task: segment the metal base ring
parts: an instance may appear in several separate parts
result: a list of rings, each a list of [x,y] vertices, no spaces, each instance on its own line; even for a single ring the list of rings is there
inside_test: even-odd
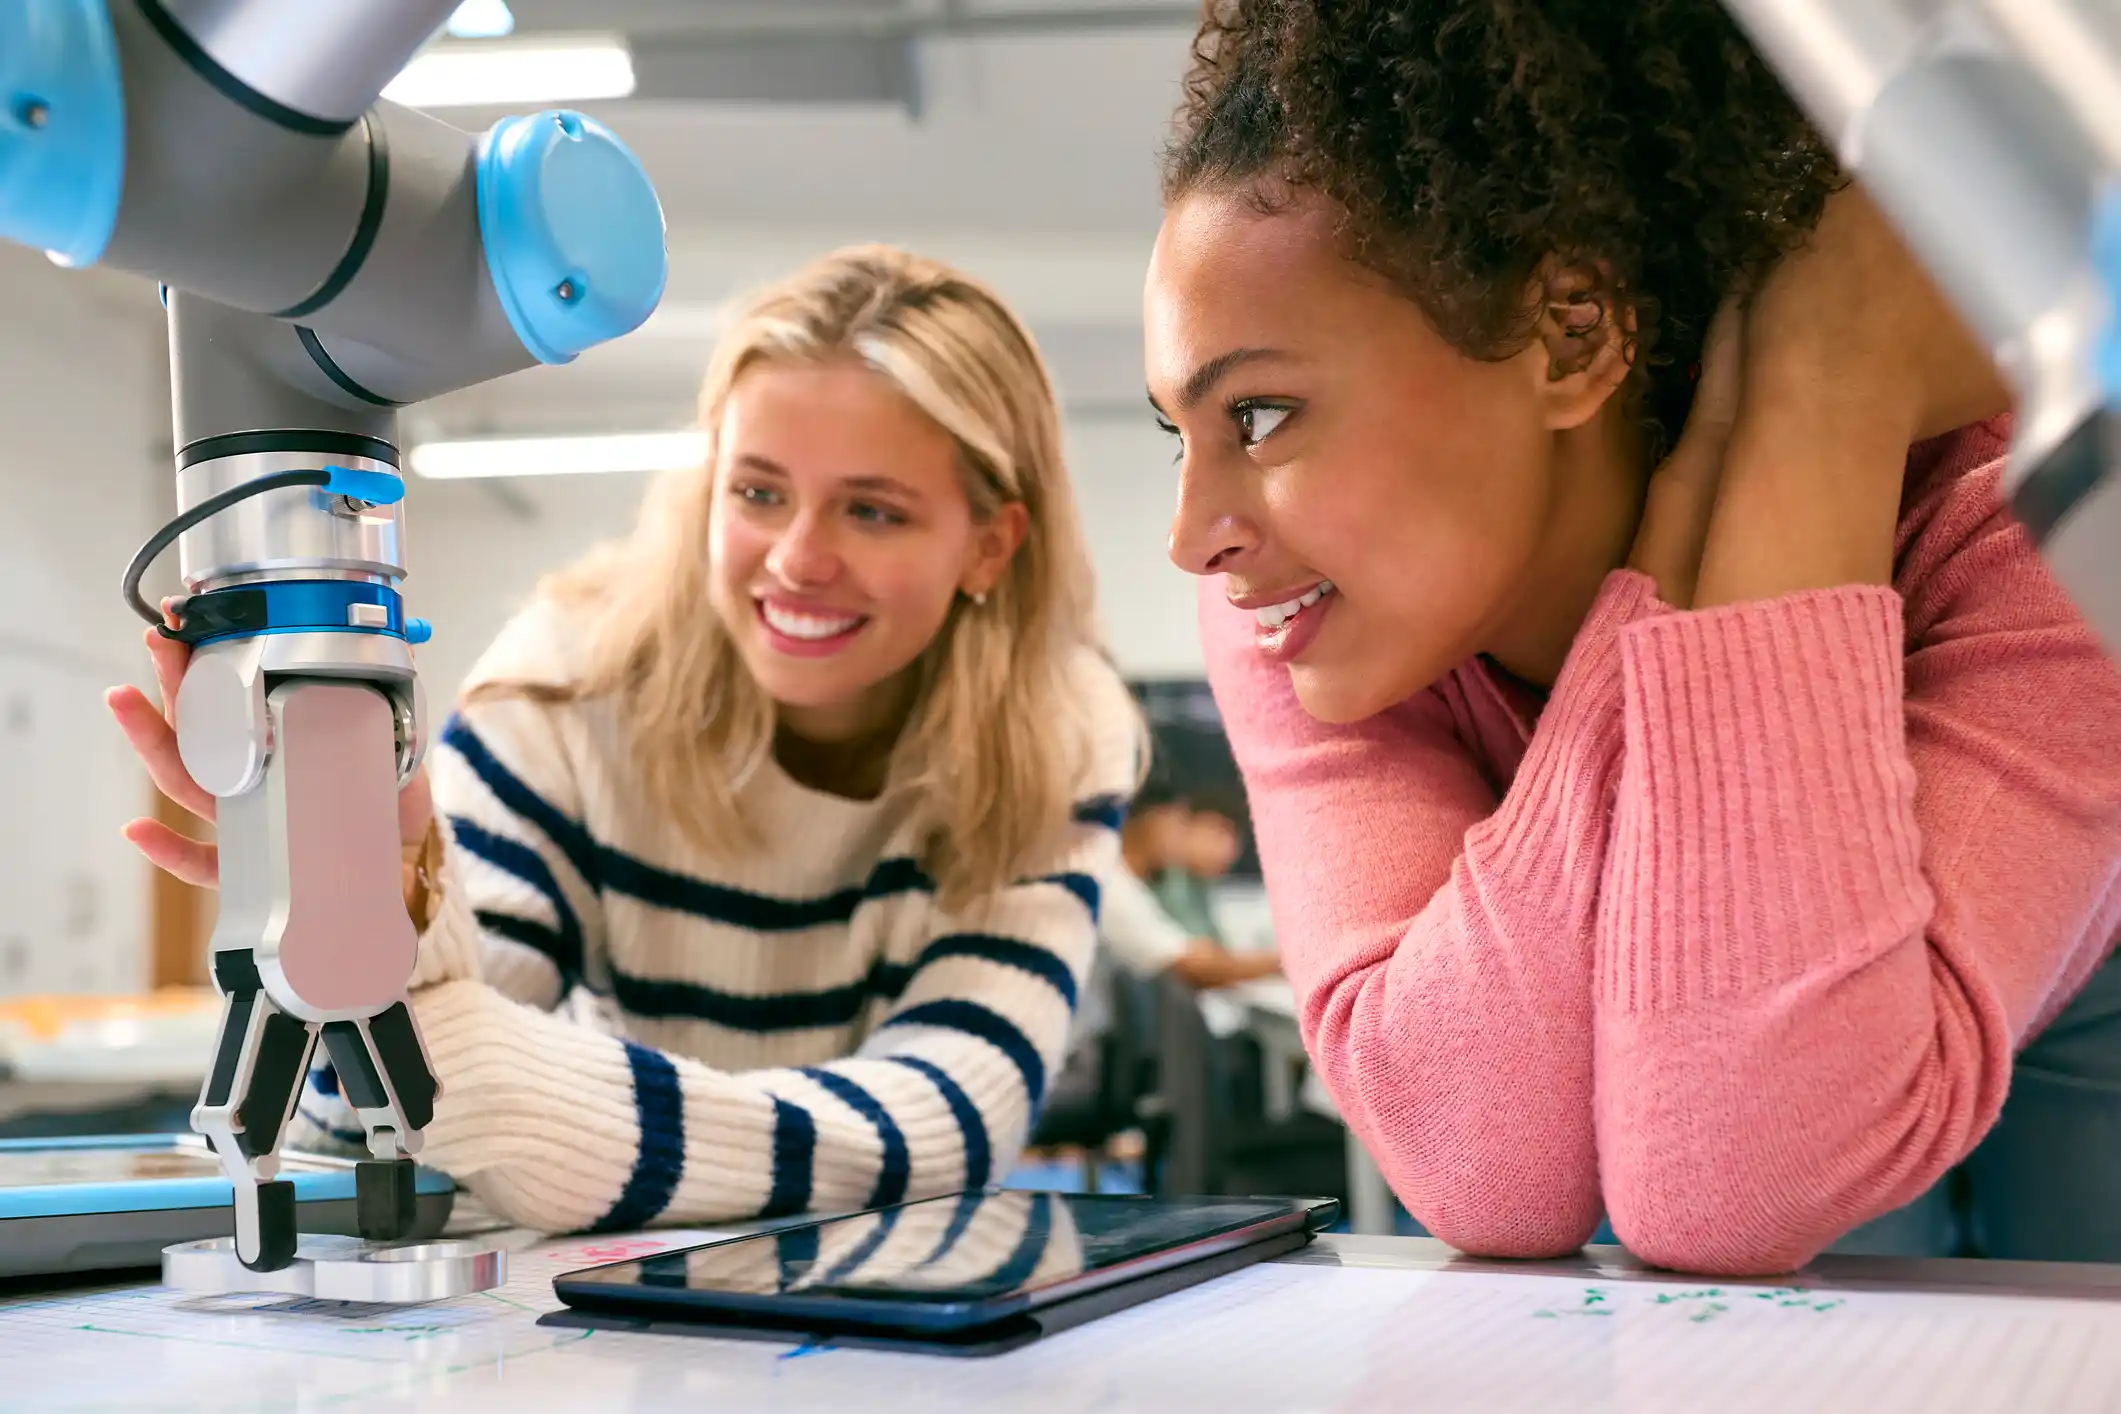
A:
[[[180,1291],[205,1294],[272,1292],[330,1300],[400,1304],[427,1302],[494,1289],[506,1280],[505,1253],[470,1242],[444,1240],[398,1244],[373,1243],[345,1236],[302,1235],[292,1264],[275,1272],[255,1272],[243,1267],[231,1236],[171,1245],[163,1253],[163,1283]]]

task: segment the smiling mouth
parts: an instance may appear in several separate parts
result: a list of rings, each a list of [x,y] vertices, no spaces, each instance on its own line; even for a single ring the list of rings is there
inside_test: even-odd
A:
[[[762,599],[756,601],[760,617],[767,627],[780,636],[804,644],[829,644],[846,638],[859,631],[869,620],[867,615],[821,613],[794,609]]]
[[[1261,632],[1271,633],[1279,630],[1290,620],[1325,597],[1335,592],[1331,581],[1322,581],[1303,594],[1283,602],[1263,607],[1254,611]]]

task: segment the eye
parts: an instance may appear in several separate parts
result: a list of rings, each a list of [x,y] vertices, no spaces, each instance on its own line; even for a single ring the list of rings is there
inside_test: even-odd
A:
[[[771,508],[779,505],[782,499],[778,491],[770,487],[754,483],[739,483],[731,488],[731,494],[747,505],[763,508]]]
[[[1182,460],[1184,452],[1184,440],[1179,428],[1164,416],[1156,415],[1155,424],[1159,430],[1174,440],[1177,445],[1173,461]]]
[[[1234,404],[1230,412],[1238,428],[1241,443],[1248,448],[1257,445],[1271,435],[1295,410],[1287,405],[1248,400]]]
[[[850,505],[849,514],[860,523],[870,526],[881,527],[898,526],[906,523],[906,518],[891,508],[872,502],[855,502]]]

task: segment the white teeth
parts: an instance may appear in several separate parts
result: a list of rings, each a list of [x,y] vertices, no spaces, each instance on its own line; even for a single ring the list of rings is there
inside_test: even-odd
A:
[[[811,641],[828,639],[850,631],[862,622],[862,616],[824,617],[793,611],[761,600],[762,614],[769,626],[786,637]]]
[[[1300,597],[1255,610],[1257,622],[1261,627],[1271,630],[1276,629],[1303,609],[1313,605],[1335,589],[1330,581],[1322,581]]]

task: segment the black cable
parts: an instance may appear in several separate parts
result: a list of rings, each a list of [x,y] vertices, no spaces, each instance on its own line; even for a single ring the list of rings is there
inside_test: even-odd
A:
[[[254,496],[275,490],[301,486],[324,486],[331,480],[330,473],[322,468],[271,473],[216,494],[186,510],[155,532],[134,556],[123,575],[122,592],[129,607],[152,627],[163,628],[164,616],[142,596],[139,585],[155,559],[185,532],[215,515]]]

